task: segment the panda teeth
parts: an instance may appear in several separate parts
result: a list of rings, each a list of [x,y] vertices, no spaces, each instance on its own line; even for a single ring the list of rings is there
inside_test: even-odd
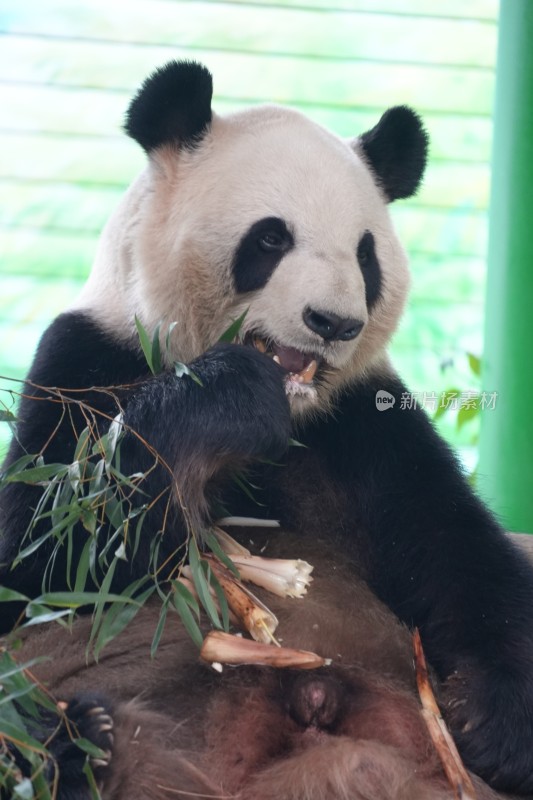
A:
[[[281,361],[279,357],[280,356],[274,355],[271,359],[279,365],[281,365]]]
[[[316,373],[318,366],[317,360],[313,359],[307,366],[307,367],[298,374],[297,378],[299,382],[306,383],[311,383]]]

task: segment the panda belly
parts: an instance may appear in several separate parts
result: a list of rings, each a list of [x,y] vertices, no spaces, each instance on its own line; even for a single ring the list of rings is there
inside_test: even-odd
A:
[[[346,568],[320,570],[305,601],[267,599],[280,621],[284,644],[332,654],[334,665],[314,671],[276,670],[266,667],[226,667],[221,675],[198,661],[197,651],[175,614],[169,617],[154,660],[147,656],[159,615],[158,604],[147,603],[134,622],[103,650],[97,662],[85,655],[91,620],[79,619],[71,630],[42,628],[23,632],[20,656],[25,662],[46,651],[51,660],[35,665],[35,676],[46,685],[54,697],[68,704],[66,710],[82,735],[98,743],[107,757],[93,762],[93,769],[104,800],[166,800],[178,793],[242,800],[340,800],[452,800],[452,793],[421,717],[413,681],[411,636]],[[49,745],[60,770],[59,798],[84,798],[83,760],[56,721]],[[480,781],[476,782],[479,800],[497,797]]]

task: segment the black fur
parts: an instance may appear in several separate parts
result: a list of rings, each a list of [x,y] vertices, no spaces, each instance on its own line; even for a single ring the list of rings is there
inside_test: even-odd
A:
[[[148,153],[165,144],[174,144],[180,146],[194,146],[204,135],[211,123],[212,76],[205,67],[194,62],[182,61],[172,61],[154,72],[144,83],[130,105],[126,116],[125,129],[129,136],[136,140]]]
[[[443,681],[448,716],[468,765],[496,787],[533,793],[533,631],[530,620],[533,603],[533,571],[507,542],[497,523],[471,491],[448,447],[439,439],[423,411],[402,406],[403,384],[393,376],[368,376],[336,397],[331,413],[310,421],[294,432],[305,448],[287,448],[291,420],[280,367],[252,347],[218,345],[189,365],[202,384],[170,371],[151,377],[136,343],[118,341],[79,312],[61,315],[45,333],[29,376],[31,382],[19,410],[18,441],[11,446],[6,467],[26,452],[43,452],[47,462],[71,462],[78,433],[89,423],[100,434],[121,409],[126,431],[120,450],[122,473],[147,473],[133,502],[151,501],[137,551],[117,567],[111,589],[119,590],[147,572],[154,542],[159,540],[158,565],[163,563],[185,544],[186,530],[183,508],[198,531],[221,503],[232,513],[279,518],[283,526],[325,541],[335,560],[352,559],[377,593],[401,619],[420,628],[425,649]],[[198,65],[172,63],[149,79],[131,106],[126,130],[149,151],[163,143],[194,144],[210,123],[211,76]],[[428,141],[416,114],[403,106],[386,113],[376,127],[361,138],[362,150],[389,200],[411,195],[420,183]],[[14,570],[10,569],[41,493],[41,488],[11,483],[1,496],[0,582],[33,597],[41,592],[44,565],[51,552],[44,546]],[[293,241],[283,222],[269,218],[246,236],[232,269],[237,292],[260,289]],[[368,304],[379,299],[379,272],[370,232],[359,243],[358,257],[365,276]],[[261,506],[223,480],[225,475],[259,461],[284,458],[284,466],[261,463],[252,475]],[[56,558],[50,588],[65,588],[66,556],[62,548]],[[378,389],[394,394],[396,405],[380,412],[375,399]],[[87,536],[80,524],[72,560],[75,565]],[[113,528],[103,517],[99,542],[103,543]],[[45,386],[62,388],[62,402],[54,392]],[[45,522],[33,532],[34,537],[44,530]],[[171,495],[177,485],[180,503]]]
[[[256,221],[243,237],[237,248],[233,262],[232,268],[235,290],[240,293],[254,291],[263,288],[283,257],[294,245],[294,239],[283,220],[275,217],[270,217]]]
[[[412,196],[417,191],[425,169],[428,145],[428,137],[418,116],[413,110],[405,106],[399,106],[390,109],[385,112],[376,126],[360,137],[364,155],[378,179],[380,185],[389,201]]]
[[[529,618],[533,602],[533,572],[506,540],[495,521],[471,491],[448,447],[439,439],[422,410],[402,408],[403,385],[395,378],[369,379],[345,392],[337,401],[334,413],[307,424],[295,433],[306,448],[289,448],[284,467],[264,465],[250,479],[261,488],[258,506],[241,493],[224,493],[225,504],[233,512],[279,519],[284,527],[328,539],[338,558],[357,558],[375,591],[406,623],[419,626],[427,653],[442,679],[448,679],[449,716],[469,767],[498,787],[533,792],[533,673],[533,635]],[[136,367],[142,382],[118,391],[126,421],[163,456],[184,488],[186,504],[192,509],[205,488],[215,499],[211,478],[225,468],[238,468],[253,458],[278,458],[285,447],[289,430],[289,414],[279,367],[264,355],[243,346],[219,346],[190,364],[204,386],[170,372],[147,379],[139,354],[115,343],[81,315],[61,316],[44,337],[31,376],[43,383],[44,353],[49,353],[49,383],[64,384],[69,370],[75,369],[77,387],[85,383],[91,404],[112,412],[109,395],[93,389],[97,385],[132,383]],[[39,489],[15,484],[3,496],[3,559],[13,556]],[[12,445],[10,461],[24,450],[38,450],[60,410],[49,402],[27,399],[21,404],[20,445]],[[165,503],[156,503],[145,523],[143,540],[134,560],[115,573],[115,590],[146,571],[150,540],[162,526]],[[0,581],[28,593],[41,590],[42,552],[34,569],[3,570]],[[133,434],[126,436],[122,448],[122,471],[146,470],[154,460]],[[70,459],[74,444],[71,421],[67,415],[50,445],[49,460]],[[162,560],[184,541],[184,524],[174,503],[161,549]],[[171,477],[159,465],[143,485],[150,497],[167,496]],[[395,396],[396,404],[384,412],[376,408],[375,393],[382,388]],[[65,565],[58,558],[54,587],[64,586]],[[473,728],[462,732],[466,720]]]
[[[375,249],[375,242],[373,234],[367,230],[363,235],[357,247],[357,259],[362,272],[365,283],[366,301],[367,308],[371,311],[381,296],[382,279],[381,270]]]
[[[176,503],[169,503],[173,481],[178,485],[191,522],[200,529],[205,520],[204,487],[228,465],[242,468],[251,458],[276,459],[287,446],[290,422],[288,404],[282,383],[282,369],[254,349],[231,345],[218,345],[190,365],[202,386],[186,376],[179,378],[172,371],[148,378],[146,364],[138,350],[116,343],[83,314],[61,314],[43,336],[28,380],[40,386],[62,387],[63,404],[50,392],[28,384],[19,408],[18,439],[13,441],[3,468],[7,467],[25,453],[43,452],[47,463],[71,463],[77,437],[88,422],[102,434],[121,408],[127,432],[121,445],[121,471],[126,475],[141,471],[148,473],[131,502],[141,506],[146,498],[158,498],[146,517],[145,530],[134,560],[120,563],[114,580],[117,588],[145,574],[154,534],[167,528],[174,533],[162,537],[161,562],[186,538],[183,520]],[[35,598],[43,589],[43,560],[50,556],[51,549],[43,544],[37,555],[11,570],[9,566],[17,552],[42,492],[41,488],[20,483],[8,484],[0,498],[0,530],[5,532],[0,540],[0,582]],[[50,588],[65,586],[66,548],[62,548],[55,560]],[[0,630],[10,626],[19,609],[13,606],[11,615],[4,604]],[[86,538],[80,525],[74,565]],[[33,530],[34,539],[50,525],[46,518]],[[109,521],[104,521],[103,536],[108,532]]]

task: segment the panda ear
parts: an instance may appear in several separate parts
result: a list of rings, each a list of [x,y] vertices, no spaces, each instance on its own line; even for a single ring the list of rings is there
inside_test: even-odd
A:
[[[426,165],[428,142],[428,136],[418,115],[407,106],[397,106],[386,111],[376,126],[361,136],[356,143],[376,176],[389,201],[412,196],[418,190]]]
[[[171,143],[182,146],[197,144],[211,124],[212,75],[203,65],[189,61],[171,61],[147,78],[132,101],[127,112],[125,124],[126,133],[140,144],[149,153],[162,145]]]

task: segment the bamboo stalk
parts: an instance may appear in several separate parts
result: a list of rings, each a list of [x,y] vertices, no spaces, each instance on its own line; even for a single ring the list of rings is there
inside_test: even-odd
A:
[[[199,656],[208,663],[239,665],[264,665],[279,668],[314,669],[331,664],[331,659],[325,659],[312,652],[283,647],[278,647],[218,631],[211,631],[204,640]]]
[[[464,766],[454,741],[442,717],[431,686],[425,657],[418,628],[413,635],[415,668],[417,685],[422,706],[421,713],[429,732],[432,741],[442,763],[445,772],[457,800],[476,800],[477,795],[471,780]]]

